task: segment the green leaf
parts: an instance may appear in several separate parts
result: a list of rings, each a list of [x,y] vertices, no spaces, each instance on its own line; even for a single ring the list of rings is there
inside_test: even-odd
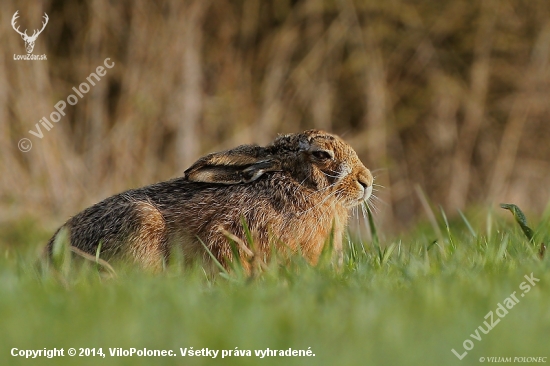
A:
[[[527,225],[527,221],[525,216],[521,210],[520,211],[519,207],[513,204],[501,204],[500,206],[501,208],[509,210],[513,215],[515,219],[530,242],[531,241],[533,240],[534,233],[532,229]]]

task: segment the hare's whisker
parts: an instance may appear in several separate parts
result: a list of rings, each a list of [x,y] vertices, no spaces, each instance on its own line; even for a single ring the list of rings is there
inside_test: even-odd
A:
[[[341,190],[336,189],[338,190],[336,190],[325,197],[323,200],[312,207],[304,211],[302,211],[302,213],[306,213],[316,208],[326,202],[327,200],[341,191]]]
[[[324,188],[318,190],[314,190],[312,193],[305,197],[308,198],[313,195],[316,194],[324,192],[324,191],[329,189],[337,184],[337,182],[334,183]]]
[[[378,204],[379,203],[385,205],[383,206],[388,206],[389,204],[375,194],[372,194],[369,198],[369,200],[373,200],[371,202]]]
[[[303,183],[309,178],[311,177],[307,177],[305,178],[300,182],[299,181],[298,185],[295,190],[294,193],[296,193],[296,191],[302,187],[303,187]]]
[[[323,174],[329,177],[334,178],[340,178],[340,176],[338,175],[331,175],[327,173],[323,172],[322,172]]]

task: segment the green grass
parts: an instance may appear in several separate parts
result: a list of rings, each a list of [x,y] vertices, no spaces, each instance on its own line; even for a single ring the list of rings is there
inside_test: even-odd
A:
[[[550,259],[538,257],[539,245],[550,238],[550,219],[545,215],[535,229],[533,243],[528,240],[504,210],[488,216],[459,217],[450,223],[439,213],[441,237],[431,228],[418,229],[411,235],[390,241],[380,238],[380,248],[357,240],[347,249],[344,267],[336,272],[327,259],[314,268],[297,258],[284,265],[274,263],[252,280],[235,270],[227,276],[207,278],[200,268],[182,269],[176,260],[159,276],[115,265],[116,279],[90,262],[76,261],[57,270],[40,268],[36,263],[39,252],[34,244],[18,248],[14,243],[16,235],[8,235],[13,245],[0,245],[0,365],[80,364],[85,365],[215,364],[256,365],[478,365],[480,357],[546,357],[550,355],[547,338],[550,333]],[[26,359],[9,355],[13,347],[21,349],[65,348],[101,348],[107,357],[74,357]],[[470,338],[478,326],[483,326],[484,316],[515,291],[519,301],[487,335],[479,332],[481,341]],[[161,358],[111,357],[108,348],[173,349],[178,356]],[[203,357],[180,357],[179,348],[231,350],[251,350],[252,357],[219,357],[214,360]],[[278,349],[312,350],[314,357],[256,357],[253,350]],[[519,286],[531,272],[540,281],[522,298]],[[469,338],[475,347],[460,361],[450,350],[464,353],[463,342]],[[30,230],[9,229],[22,234],[40,242]]]

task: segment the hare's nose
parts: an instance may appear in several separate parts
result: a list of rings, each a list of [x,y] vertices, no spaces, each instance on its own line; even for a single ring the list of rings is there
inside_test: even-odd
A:
[[[369,183],[368,180],[361,176],[360,176],[358,180],[358,183],[364,188],[362,189],[367,189],[369,187]]]
[[[372,186],[373,182],[373,178],[371,173],[367,170],[364,172],[362,172],[358,175],[357,180],[358,182],[365,190]]]
[[[363,190],[363,197],[364,199],[368,199],[372,193],[373,178],[369,171],[368,170],[364,173],[362,173],[358,175],[357,179],[358,183],[362,186]]]

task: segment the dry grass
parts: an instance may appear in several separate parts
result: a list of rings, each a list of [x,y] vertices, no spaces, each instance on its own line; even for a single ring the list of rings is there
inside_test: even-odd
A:
[[[381,224],[403,225],[417,218],[422,209],[413,187],[420,185],[431,200],[442,204],[450,212],[474,202],[515,202],[528,211],[541,211],[549,200],[550,172],[550,66],[550,2],[545,0],[363,1],[342,0],[270,1],[251,0],[235,1],[50,1],[44,2],[4,0],[1,13],[0,102],[0,202],[3,221],[32,214],[57,224],[70,214],[97,200],[120,191],[178,175],[201,154],[243,143],[269,141],[278,132],[290,132],[316,127],[342,134],[356,149],[367,165],[376,171],[377,181],[385,187],[379,195],[388,204],[379,206]],[[58,100],[66,98],[108,56],[117,64],[75,107],[67,106],[67,115],[41,140],[28,135],[40,118],[50,114]],[[38,28],[44,11],[51,21],[37,40],[34,54],[47,54],[48,62],[13,61],[13,54],[25,54],[22,40],[10,27],[11,16],[19,9],[22,28]],[[21,137],[32,138],[33,150],[23,155],[16,147]]]

